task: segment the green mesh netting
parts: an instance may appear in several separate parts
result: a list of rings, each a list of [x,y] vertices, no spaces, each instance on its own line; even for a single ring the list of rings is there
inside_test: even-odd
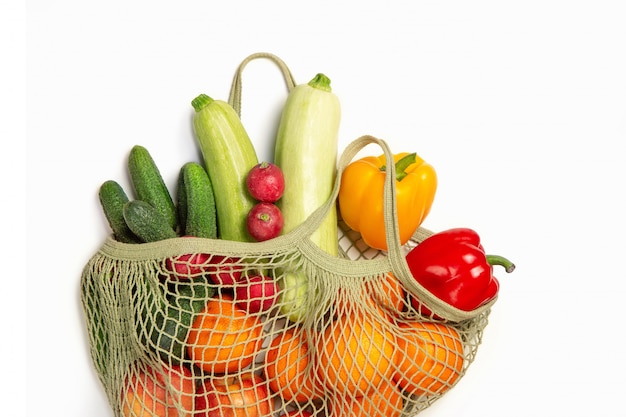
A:
[[[194,238],[179,238],[144,244],[124,244],[108,238],[84,268],[82,279],[82,297],[93,362],[115,416],[386,416],[414,416],[432,404],[461,379],[476,355],[493,301],[472,312],[460,311],[433,296],[412,278],[404,259],[405,252],[431,234],[421,227],[407,245],[400,246],[395,216],[395,174],[389,169],[385,186],[385,203],[388,252],[376,251],[364,245],[358,234],[338,223],[340,257],[332,257],[315,246],[308,238],[335,206],[342,171],[362,147],[377,143],[390,160],[391,152],[385,142],[367,135],[352,142],[341,156],[332,196],[297,229],[270,241],[250,243]],[[420,316],[422,303],[433,316]]]

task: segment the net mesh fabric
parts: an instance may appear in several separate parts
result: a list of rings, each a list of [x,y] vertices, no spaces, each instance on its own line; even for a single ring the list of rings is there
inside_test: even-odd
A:
[[[386,254],[363,246],[356,234],[340,226],[338,240],[342,257],[326,264],[297,245],[290,244],[267,251],[256,245],[241,244],[238,252],[216,240],[179,238],[160,242],[148,250],[138,249],[140,245],[122,244],[109,239],[85,267],[82,279],[82,296],[93,362],[116,416],[157,416],[220,415],[219,410],[239,410],[246,415],[278,416],[301,409],[319,416],[412,416],[427,408],[460,380],[474,359],[490,312],[487,308],[472,318],[456,321],[419,315],[420,299],[409,292],[386,261]],[[251,277],[266,276],[276,292],[253,290]],[[304,280],[285,280],[294,271],[305,276]]]

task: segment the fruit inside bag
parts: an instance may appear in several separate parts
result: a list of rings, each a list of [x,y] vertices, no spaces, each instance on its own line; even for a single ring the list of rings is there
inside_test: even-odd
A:
[[[426,292],[420,293],[407,286],[406,270],[391,261],[402,259],[407,247],[393,247],[389,253],[375,252],[363,244],[358,234],[340,226],[338,245],[343,256],[334,257],[315,246],[309,238],[323,220],[337,197],[338,181],[331,197],[296,230],[266,242],[251,243],[202,238],[177,238],[142,244],[121,243],[110,237],[86,265],[82,277],[82,296],[93,362],[116,416],[351,416],[408,416],[420,413],[459,381],[474,358],[490,311],[488,305],[460,320],[455,319],[456,309],[445,310],[445,303],[433,303]],[[340,163],[340,170],[360,148],[374,139],[366,138],[349,147]],[[430,233],[420,229],[411,244],[417,244]]]
[[[466,322],[454,323],[420,316],[404,286],[391,272],[360,276],[332,273],[301,259],[295,250],[280,251],[278,255],[248,253],[245,259],[221,253],[212,255],[197,250],[184,239],[176,239],[177,244],[185,244],[191,251],[184,255],[129,260],[138,254],[119,254],[130,245],[109,241],[84,270],[83,298],[90,335],[93,361],[117,416],[210,416],[231,415],[252,416],[307,415],[328,416],[385,416],[416,415],[450,389],[462,376],[473,359],[487,321],[487,312]],[[294,266],[307,272],[307,288],[286,288],[284,279]],[[294,314],[296,300],[309,314]],[[152,247],[150,253],[172,250]],[[192,242],[206,247],[204,238]],[[295,299],[289,291],[295,291],[302,296]]]

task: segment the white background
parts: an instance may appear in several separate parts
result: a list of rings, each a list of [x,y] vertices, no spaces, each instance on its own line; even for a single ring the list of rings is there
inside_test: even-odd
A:
[[[19,188],[4,203],[24,214],[23,176],[26,172],[26,256],[16,253],[27,266],[25,297],[10,296],[18,263],[4,263],[3,353],[15,372],[4,395],[18,402],[9,414],[108,417],[113,416],[90,362],[79,295],[80,270],[109,233],[97,199],[98,186],[109,178],[128,186],[125,168],[127,153],[135,143],[148,147],[171,188],[182,163],[199,158],[190,126],[191,100],[201,92],[226,100],[236,65],[251,52],[270,51],[286,61],[298,82],[306,82],[320,71],[328,75],[343,107],[340,148],[361,135],[370,134],[387,140],[394,151],[414,150],[438,169],[439,187],[433,210],[423,226],[436,230],[463,225],[478,230],[488,251],[510,257],[519,267],[512,275],[497,272],[502,287],[476,360],[460,383],[422,416],[625,416],[626,360],[624,353],[624,245],[626,203],[624,198],[626,119],[626,7],[619,1],[426,1],[346,2],[320,0],[301,4],[287,1],[30,1],[25,10],[15,6],[1,18],[22,28],[3,34],[3,50],[15,55],[17,69],[2,80],[2,92],[16,93],[5,119],[26,135],[26,146],[3,152],[4,178]],[[262,159],[271,159],[274,128],[286,90],[278,69],[269,61],[253,61],[244,72],[243,119]],[[12,252],[23,248],[23,225],[5,217],[5,239]],[[18,142],[14,132],[3,132],[3,147]]]

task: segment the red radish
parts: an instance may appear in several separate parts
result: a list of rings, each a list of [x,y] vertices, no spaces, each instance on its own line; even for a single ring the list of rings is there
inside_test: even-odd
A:
[[[250,211],[247,217],[247,230],[254,239],[258,241],[265,241],[279,236],[282,230],[284,222],[282,213],[278,207],[272,203],[262,202],[255,205]]]
[[[198,253],[196,254],[185,254],[174,257],[167,258],[165,262],[165,268],[170,274],[170,278],[177,280],[188,280],[200,275],[207,270],[207,269],[211,255],[204,253]],[[192,238],[192,236],[187,236],[186,234],[185,238]]]
[[[235,287],[235,301],[238,307],[251,313],[265,312],[271,309],[277,301],[280,288],[273,278],[262,275],[256,275],[249,278],[245,277],[239,280]]]
[[[202,275],[208,268],[208,262],[212,255],[202,253],[196,254],[185,254],[175,257],[166,259],[165,266],[168,272],[170,272],[170,278],[178,280],[187,280]]]
[[[165,259],[165,268],[169,273],[170,279],[184,281],[206,274],[209,275],[214,284],[232,286],[241,276],[244,268],[240,263],[240,259],[233,257],[227,257],[219,255],[213,255],[206,253],[198,253],[194,254],[185,254]],[[193,236],[182,236],[188,238]]]
[[[217,285],[232,286],[239,280],[245,267],[240,263],[240,259],[235,257],[227,257],[219,255],[213,255],[209,264],[207,265],[206,270],[210,275],[210,279]]]
[[[253,167],[249,172],[246,178],[246,186],[251,196],[258,201],[273,203],[279,200],[283,194],[285,185],[283,173],[277,165],[267,162],[261,162]]]

